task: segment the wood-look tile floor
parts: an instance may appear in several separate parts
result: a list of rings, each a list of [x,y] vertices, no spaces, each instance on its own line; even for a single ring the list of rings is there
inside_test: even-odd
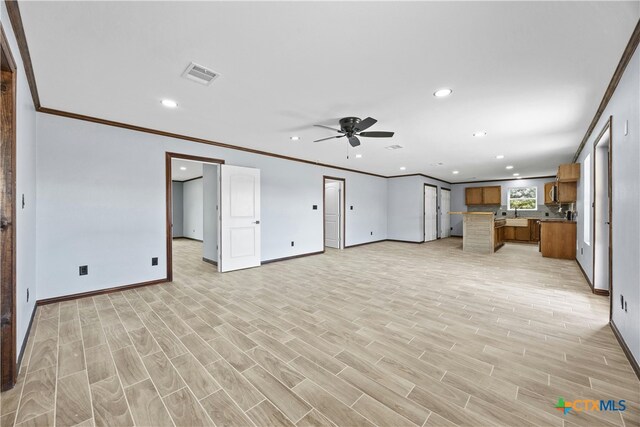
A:
[[[16,388],[1,395],[1,425],[224,426],[341,426],[506,425],[511,426],[640,425],[640,385],[607,324],[608,298],[592,295],[575,262],[542,258],[534,245],[508,245],[492,256],[462,253],[460,239],[448,239],[421,245],[386,242],[266,265],[260,268],[222,274],[201,260],[201,244],[183,240],[175,241],[175,282],[38,307]],[[571,412],[565,416],[553,407],[558,399],[626,399],[626,412]]]

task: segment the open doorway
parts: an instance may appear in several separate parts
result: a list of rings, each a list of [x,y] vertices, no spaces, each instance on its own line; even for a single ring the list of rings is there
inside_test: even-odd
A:
[[[438,237],[438,221],[437,190],[437,186],[429,184],[424,184],[424,237],[424,242],[436,240]]]
[[[612,207],[611,201],[612,189],[612,172],[611,151],[612,147],[611,126],[611,117],[594,144],[593,157],[594,178],[593,213],[593,285],[595,291],[607,292],[612,298],[612,223],[611,219]]]
[[[170,180],[167,185],[167,198],[168,202],[167,217],[168,224],[167,261],[167,280],[173,280],[174,263],[177,271],[190,270],[207,270],[214,266],[214,271],[218,271],[219,247],[219,167],[224,161],[180,154],[167,153],[167,176]]]
[[[346,182],[344,178],[338,178],[323,176],[323,225],[324,247],[329,248],[344,249],[345,245],[344,241],[345,231],[345,200],[346,202],[345,190]]]
[[[16,282],[16,230],[15,226],[16,210],[15,201],[16,187],[16,65],[10,50],[3,29],[0,42],[1,74],[0,118],[2,130],[0,137],[0,311],[1,318],[0,329],[0,367],[1,387],[2,391],[11,389],[15,384],[17,374],[16,343],[16,309],[15,304]]]
[[[440,214],[441,218],[440,225],[441,223],[440,238],[446,238],[450,237],[451,228],[450,223],[450,212],[451,190],[445,188],[441,188],[440,191]]]

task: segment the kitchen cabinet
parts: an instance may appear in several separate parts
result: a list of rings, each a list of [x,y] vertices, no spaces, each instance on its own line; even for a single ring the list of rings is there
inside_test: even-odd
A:
[[[544,204],[546,205],[550,205],[557,204],[557,202],[554,198],[554,194],[555,190],[557,187],[556,182],[549,182],[544,184]]]
[[[557,203],[572,203],[576,202],[577,198],[577,182],[558,182],[557,189]]]
[[[539,242],[540,238],[540,227],[539,220],[535,219],[530,219],[529,221],[530,235],[530,241],[533,242]]]
[[[486,187],[482,187],[483,193],[483,204],[488,205],[501,205],[501,186],[488,186]]]
[[[521,242],[528,242],[530,239],[530,230],[529,226],[525,227],[514,227],[515,229],[515,240]]]
[[[515,228],[517,227],[510,226],[506,226],[504,227],[503,238],[505,241],[515,240]]]
[[[571,221],[542,221],[540,235],[540,248],[543,257],[547,257],[574,260],[576,255],[576,223]]]
[[[577,182],[580,177],[580,163],[572,163],[570,164],[562,164],[558,166],[557,181],[560,182]]]
[[[483,205],[483,191],[482,187],[466,187],[465,190],[465,197],[466,205]]]
[[[501,205],[501,186],[489,186],[485,187],[465,187],[465,201],[466,205]]]
[[[503,219],[501,223],[499,220],[495,222],[494,239],[494,252],[501,248],[504,244],[504,232],[505,226],[500,224],[504,224],[504,220]]]

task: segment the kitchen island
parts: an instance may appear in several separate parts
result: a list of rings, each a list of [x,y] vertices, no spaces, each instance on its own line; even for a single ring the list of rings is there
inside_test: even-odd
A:
[[[504,219],[496,220],[492,212],[450,212],[450,214],[458,214],[463,215],[463,250],[470,252],[490,254],[498,250],[503,244],[503,237],[502,228],[506,224]]]

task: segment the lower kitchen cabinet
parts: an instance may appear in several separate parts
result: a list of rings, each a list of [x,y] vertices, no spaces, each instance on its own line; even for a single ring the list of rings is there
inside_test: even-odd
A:
[[[572,221],[542,221],[540,231],[540,248],[543,257],[547,257],[565,259],[575,259],[576,253],[576,223]]]

